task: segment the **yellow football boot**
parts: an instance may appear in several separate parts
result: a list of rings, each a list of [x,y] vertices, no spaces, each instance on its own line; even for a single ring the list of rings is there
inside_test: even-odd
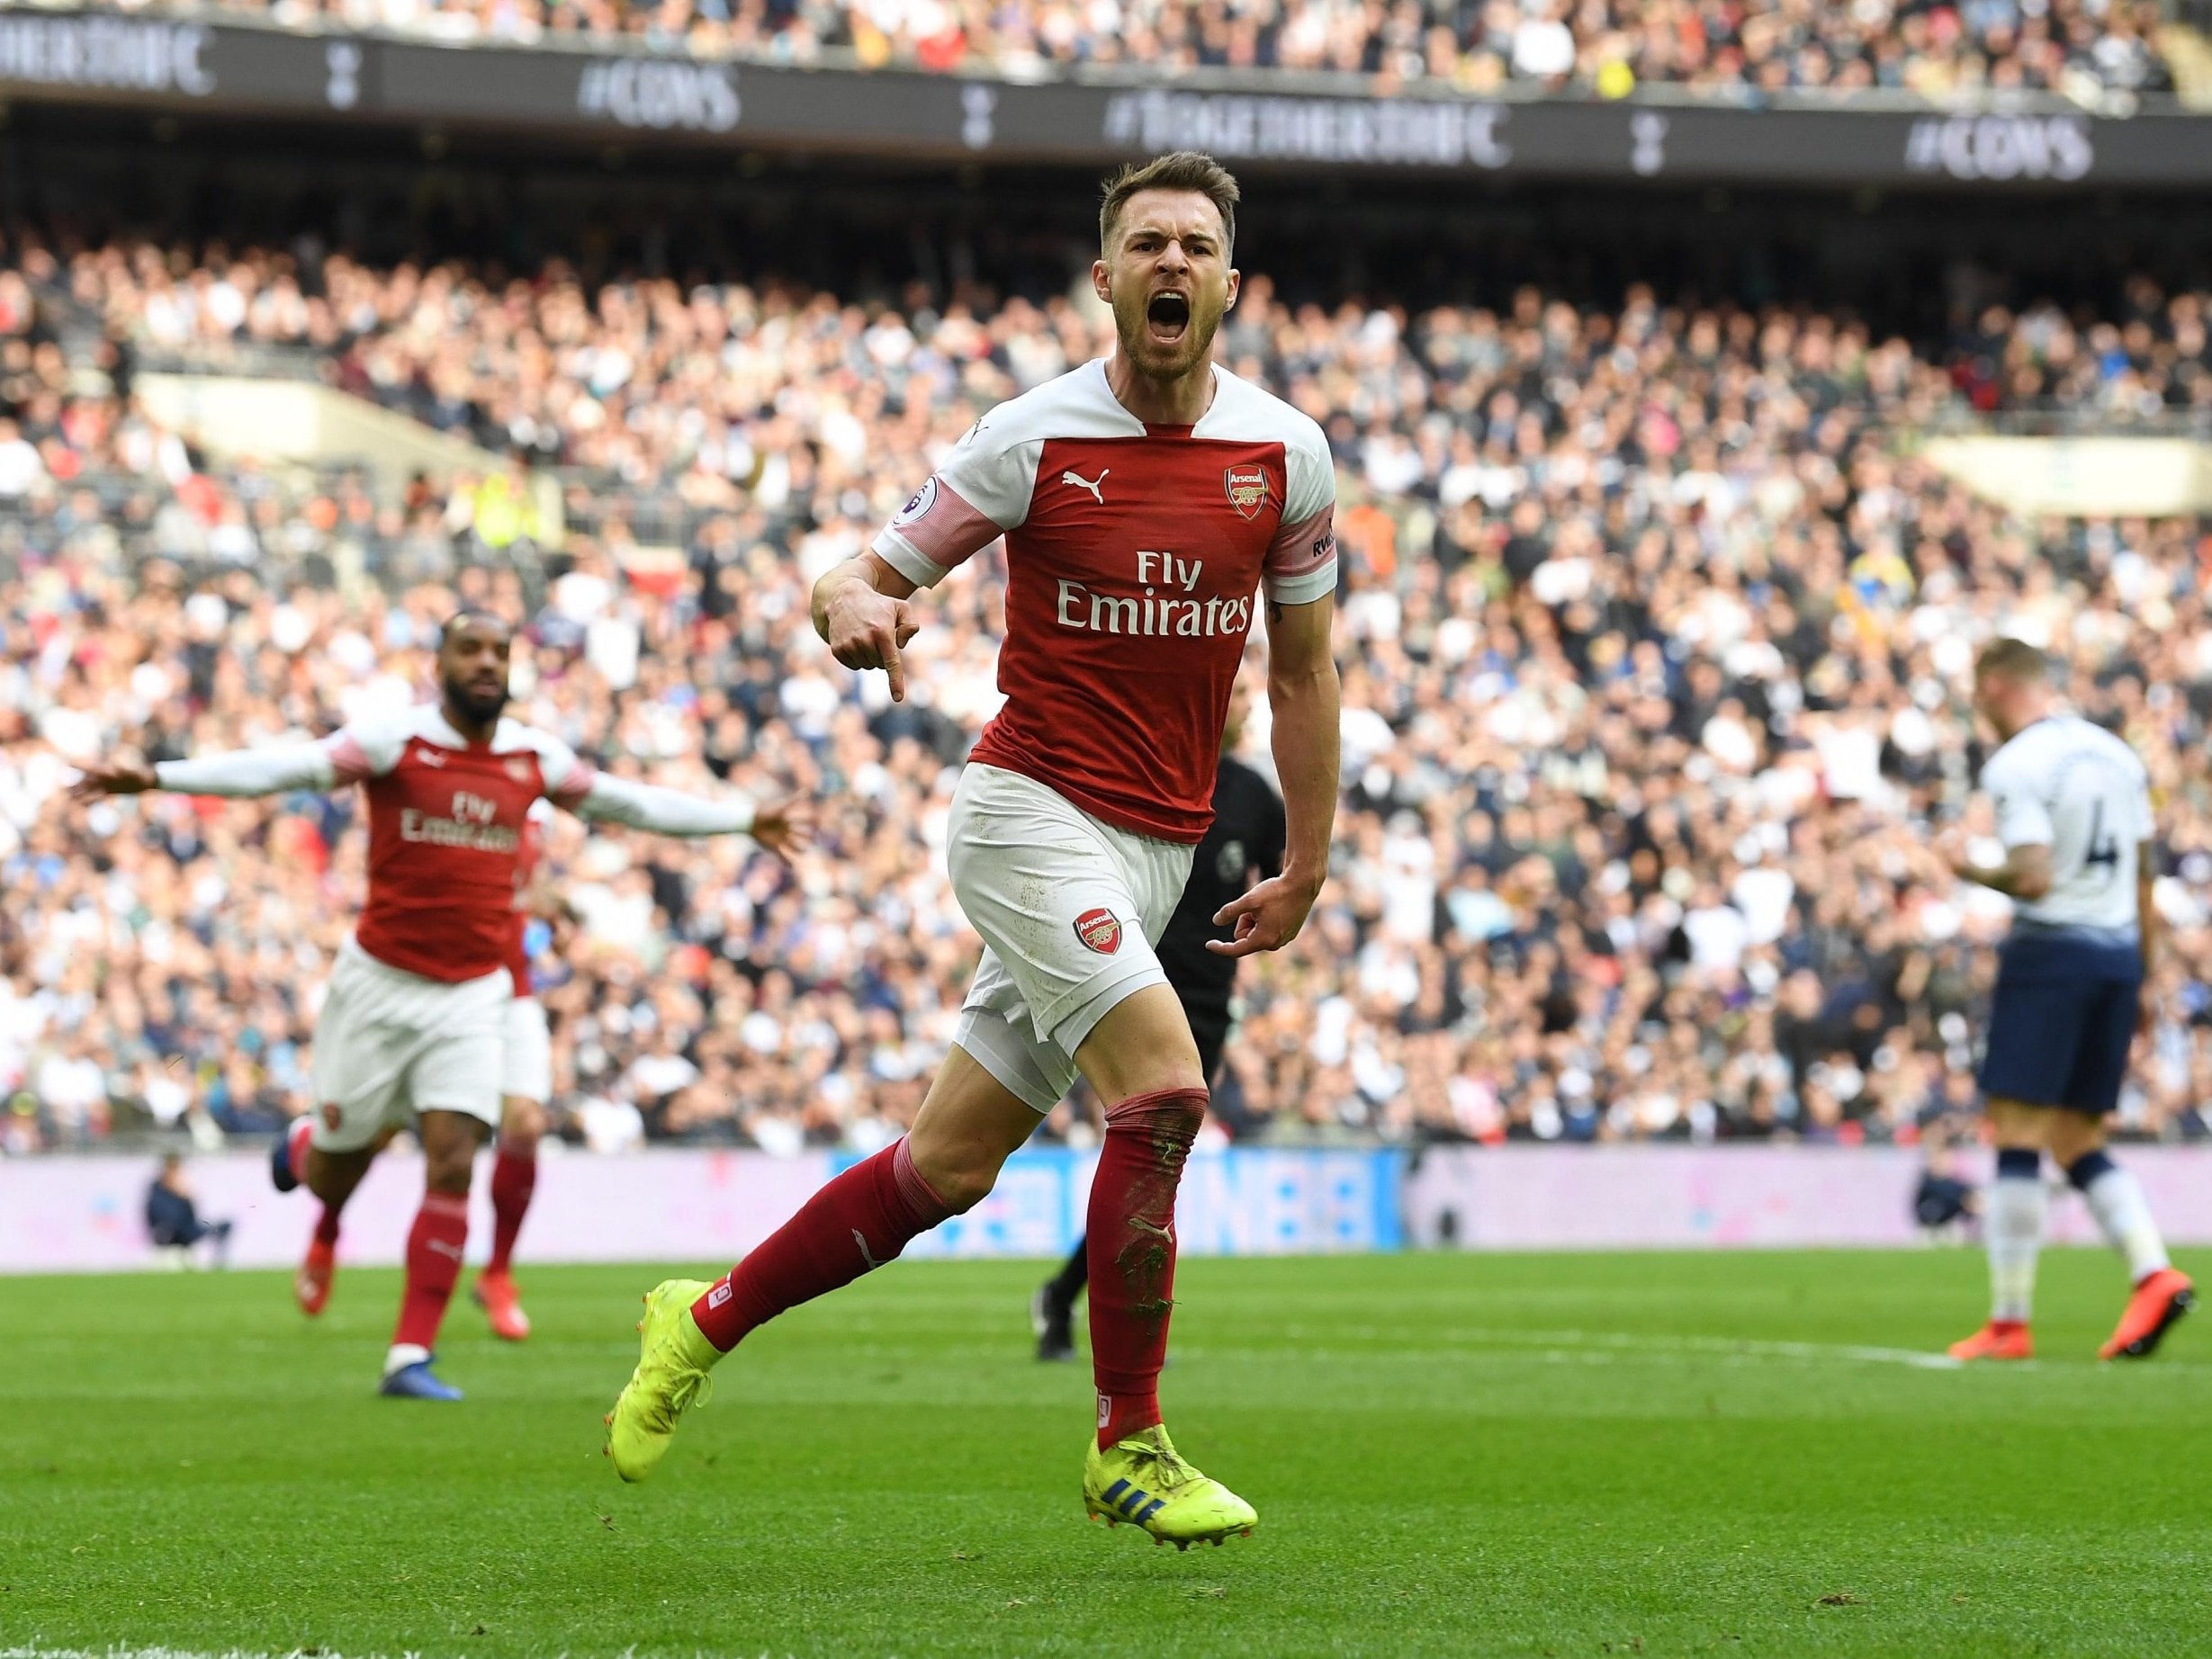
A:
[[[708,1369],[722,1356],[700,1332],[689,1311],[692,1304],[711,1287],[706,1282],[677,1279],[663,1282],[644,1297],[647,1313],[636,1326],[642,1336],[640,1361],[612,1410],[603,1420],[609,1430],[605,1448],[623,1480],[634,1483],[645,1479],[663,1457],[679,1420],[690,1406],[706,1403],[712,1391]]]
[[[1102,1451],[1093,1440],[1086,1459],[1084,1493],[1086,1511],[1093,1519],[1105,1518],[1110,1527],[1125,1520],[1151,1533],[1156,1544],[1173,1542],[1181,1549],[1208,1539],[1218,1546],[1231,1534],[1249,1535],[1258,1520],[1254,1508],[1219,1483],[1203,1475],[1179,1456],[1162,1425],[1134,1433]]]

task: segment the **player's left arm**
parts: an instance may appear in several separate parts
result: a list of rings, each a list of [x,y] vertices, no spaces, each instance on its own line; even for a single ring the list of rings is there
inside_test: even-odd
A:
[[[2136,786],[2132,792],[2136,842],[2136,908],[2144,990],[2141,1022],[2147,1027],[2151,1015],[2149,982],[2163,927],[2155,904],[2156,870],[2154,861],[2157,825],[2149,777],[2137,759]]]
[[[1282,801],[1272,790],[1264,791],[1260,815],[1262,835],[1253,852],[1253,862],[1262,879],[1275,876],[1282,873],[1286,862],[1288,834],[1286,815]]]
[[[585,764],[566,744],[540,731],[530,735],[539,757],[545,799],[589,821],[610,822],[682,838],[742,833],[778,857],[788,857],[812,836],[812,803],[795,798],[756,803],[742,796],[715,800],[661,786],[614,776]]]
[[[813,827],[812,805],[796,797],[757,804],[742,798],[716,800],[593,771],[588,787],[572,802],[555,796],[555,801],[588,821],[611,822],[670,837],[698,838],[745,833],[770,853],[787,857],[807,840]]]
[[[2156,873],[2153,864],[2154,847],[2150,839],[2138,843],[2136,853],[2136,908],[2142,969],[2146,989],[2162,938],[2163,924],[2155,902]],[[2149,1004],[2145,999],[2146,1018]]]
[[[1234,928],[1232,941],[1207,941],[1208,950],[1234,958],[1279,948],[1298,936],[1326,880],[1336,802],[1339,767],[1341,687],[1331,650],[1334,591],[1303,603],[1268,602],[1268,694],[1272,719],[1272,748],[1282,789],[1285,820],[1285,847],[1281,874],[1260,883],[1215,913],[1215,923]]]

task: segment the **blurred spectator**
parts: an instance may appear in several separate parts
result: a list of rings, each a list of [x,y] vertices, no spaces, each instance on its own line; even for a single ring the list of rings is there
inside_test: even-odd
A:
[[[157,1249],[184,1252],[204,1241],[211,1242],[215,1266],[227,1265],[229,1242],[233,1224],[229,1220],[202,1221],[179,1154],[166,1154],[146,1197],[145,1215],[149,1239]]]
[[[0,1144],[22,1152],[184,1122],[202,1134],[255,1131],[299,1108],[321,976],[358,903],[364,848],[357,801],[65,803],[66,756],[128,741],[157,757],[315,732],[423,691],[436,625],[463,599],[522,616],[516,709],[610,767],[686,786],[820,791],[830,804],[820,852],[790,872],[733,844],[679,845],[555,821],[547,864],[583,921],[572,946],[537,939],[532,975],[553,1018],[561,1131],[587,1144],[880,1145],[913,1117],[976,951],[940,872],[953,768],[993,712],[1004,568],[986,554],[924,599],[907,704],[829,662],[806,622],[811,578],[861,544],[984,407],[1102,349],[1094,311],[967,291],[865,306],[777,283],[581,282],[560,262],[508,282],[458,265],[375,269],[331,255],[313,282],[275,253],[22,243],[0,274],[0,408],[40,464],[0,522]],[[1596,309],[1525,289],[1500,307],[1290,306],[1255,272],[1218,345],[1225,362],[1313,413],[1336,449],[1344,493],[1344,792],[1333,879],[1300,941],[1254,964],[1218,1111],[1232,1133],[1279,1138],[1911,1140],[1965,1095],[2003,901],[1957,890],[1925,850],[1938,819],[1983,833],[1965,686],[1974,643],[2002,630],[2051,648],[2077,704],[2139,746],[2162,800],[2161,901],[2173,928],[2125,1133],[2201,1138],[2212,1081],[2212,637],[2206,526],[2194,521],[2020,524],[1893,446],[1896,433],[1973,412],[1974,376],[1839,313],[1666,305],[1642,286]],[[526,559],[484,531],[482,480],[419,480],[389,500],[361,479],[215,465],[146,417],[97,365],[117,339],[205,353],[283,348],[397,406],[570,472],[571,533]],[[2136,283],[2109,318],[2066,323],[2109,345],[2033,392],[2073,409],[2131,373],[2169,407],[2209,408],[2200,297]],[[1997,356],[2052,350],[2048,307],[1983,318]],[[1263,706],[1247,752],[1266,766]]]
[[[1666,82],[1737,99],[1789,92],[1816,95],[1900,91],[1934,99],[2042,90],[2090,103],[2171,89],[2172,77],[2157,47],[2157,0],[1972,0],[1962,7],[1915,0],[1856,0],[1849,5],[1777,0],[1400,0],[1353,7],[1316,0],[1095,0],[1081,7],[1028,0],[985,7],[940,0],[662,0],[654,5],[616,0],[224,0],[217,6],[155,1],[159,9],[193,13],[258,10],[292,27],[386,28],[453,43],[483,40],[524,44],[574,35],[620,39],[647,48],[779,63],[814,63],[830,48],[868,67],[894,65],[939,72],[994,68],[1027,77],[1086,65],[1140,65],[1171,76],[1203,69],[1319,71],[1451,82],[1480,93],[1514,79],[1623,97],[1641,81]],[[109,0],[121,10],[144,10],[148,0]]]

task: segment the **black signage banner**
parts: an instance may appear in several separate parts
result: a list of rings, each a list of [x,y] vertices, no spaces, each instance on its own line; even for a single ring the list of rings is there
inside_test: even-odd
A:
[[[309,117],[424,127],[526,129],[574,140],[800,147],[971,158],[1094,163],[1187,146],[1247,166],[1596,179],[1969,187],[2202,186],[2212,183],[2212,118],[2159,113],[2117,121],[2069,112],[1974,112],[1726,108],[1669,103],[1363,96],[1069,83],[1025,84],[904,73],[780,67],[618,50],[431,45],[373,35],[319,33],[105,13],[0,11],[0,97]]]

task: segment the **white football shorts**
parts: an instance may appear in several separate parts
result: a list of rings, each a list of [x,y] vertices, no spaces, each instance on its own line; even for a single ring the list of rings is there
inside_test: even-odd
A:
[[[505,1098],[518,1097],[544,1106],[552,1099],[552,1053],[548,1018],[542,1002],[534,996],[510,998],[508,1008],[500,1094]]]
[[[368,1147],[386,1126],[404,1126],[421,1110],[446,1110],[467,1114],[496,1128],[500,1117],[500,1089],[508,1004],[514,1001],[511,976],[504,966],[476,979],[454,983],[433,980],[390,966],[368,955],[350,936],[342,948],[316,1023],[311,1073],[316,1115],[313,1144],[330,1152],[352,1152]]]
[[[949,863],[956,896],[986,946],[953,1038],[1003,1085],[1041,1114],[1067,1093],[1078,1072],[1073,1054],[1112,1007],[1146,986],[1168,983],[1154,948],[1183,893],[1194,848],[1108,825],[1041,783],[1001,768],[971,763],[965,768],[954,795],[949,827]]]

